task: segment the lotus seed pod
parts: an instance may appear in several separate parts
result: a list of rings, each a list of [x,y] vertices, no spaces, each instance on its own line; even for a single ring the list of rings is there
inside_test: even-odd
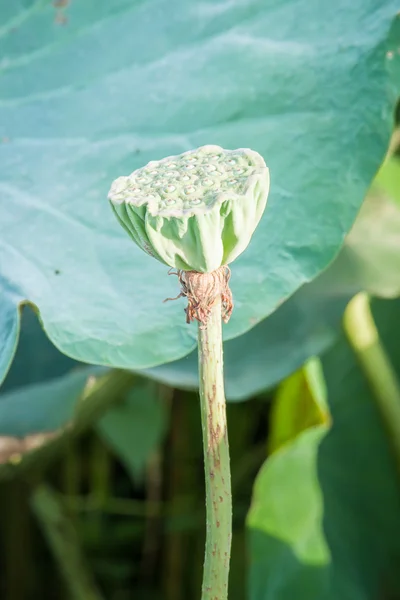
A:
[[[117,218],[133,239],[145,252],[171,267],[184,271],[211,272],[231,262],[246,249],[265,208],[269,189],[269,172],[262,157],[257,152],[247,149],[225,150],[218,146],[209,145],[182,154],[151,162],[127,176],[120,177],[113,182],[108,197]]]

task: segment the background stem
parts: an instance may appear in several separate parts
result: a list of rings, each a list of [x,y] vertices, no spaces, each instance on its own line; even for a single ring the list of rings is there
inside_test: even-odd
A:
[[[221,305],[220,299],[214,304],[206,324],[200,324],[198,334],[199,362],[199,383],[205,469],[206,495],[206,514],[207,520],[206,545],[202,594],[202,600],[226,600],[228,593],[228,582],[232,529],[232,505],[229,456],[223,376]]]
[[[71,598],[75,600],[102,600],[102,597],[84,560],[79,543],[78,537],[72,525],[57,496],[47,484],[40,484],[34,491],[31,498],[32,507],[51,548],[54,558],[57,563]]]
[[[344,327],[347,338],[355,353],[366,378],[370,384],[373,395],[388,434],[398,467],[400,473],[400,386],[389,358],[381,342],[371,311],[368,295],[363,292],[356,295],[347,306],[344,317]]]

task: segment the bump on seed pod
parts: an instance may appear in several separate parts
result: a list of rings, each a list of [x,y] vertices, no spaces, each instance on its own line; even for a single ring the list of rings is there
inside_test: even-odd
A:
[[[113,182],[108,197],[118,219],[138,246],[160,261],[180,271],[192,271],[208,273],[230,263],[245,250],[266,206],[269,189],[269,172],[262,157],[256,152],[249,149],[225,150],[218,146],[209,145],[179,155],[152,162],[127,177],[120,177]]]

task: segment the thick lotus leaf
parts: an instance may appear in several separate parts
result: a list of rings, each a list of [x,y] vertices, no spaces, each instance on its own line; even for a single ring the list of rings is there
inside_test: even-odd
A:
[[[400,597],[400,576],[398,568],[400,552],[399,474],[381,418],[367,384],[343,335],[322,358],[333,425],[321,442],[322,426],[301,433],[296,439],[273,454],[266,462],[257,479],[252,507],[248,520],[250,535],[250,600],[327,600],[358,600],[395,599]],[[373,310],[379,330],[399,378],[400,374],[400,300],[374,300]],[[324,529],[320,527],[322,514]]]
[[[70,2],[61,7],[46,0],[26,3],[4,2],[0,4],[0,262],[2,307],[26,299],[38,306],[45,329],[56,346],[70,356],[88,362],[134,368],[150,367],[185,355],[195,346],[196,328],[184,325],[183,300],[162,305],[163,298],[177,295],[177,280],[166,275],[166,268],[137,250],[112,216],[106,198],[111,180],[152,160],[210,143],[228,148],[249,147],[261,153],[270,169],[272,185],[269,206],[247,250],[234,262],[232,284],[237,307],[225,333],[227,340],[248,330],[324,268],[334,256],[353,221],[366,190],[386,151],[397,90],[387,65],[396,61],[387,55],[386,41],[398,6],[397,0],[354,0],[350,11],[347,0],[321,7],[319,0],[290,0],[280,5],[259,0],[232,3],[173,0],[109,0]],[[1,361],[8,365],[15,345],[11,340]],[[0,335],[9,339],[15,327]]]

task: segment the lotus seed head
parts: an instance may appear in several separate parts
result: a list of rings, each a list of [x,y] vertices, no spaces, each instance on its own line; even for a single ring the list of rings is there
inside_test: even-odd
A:
[[[162,262],[174,268],[208,273],[231,262],[246,248],[265,208],[269,189],[269,172],[262,157],[250,149],[225,150],[218,146],[205,146],[198,149],[150,163],[127,177],[120,177],[113,182],[108,196],[112,207],[118,219],[134,240],[141,248]]]

